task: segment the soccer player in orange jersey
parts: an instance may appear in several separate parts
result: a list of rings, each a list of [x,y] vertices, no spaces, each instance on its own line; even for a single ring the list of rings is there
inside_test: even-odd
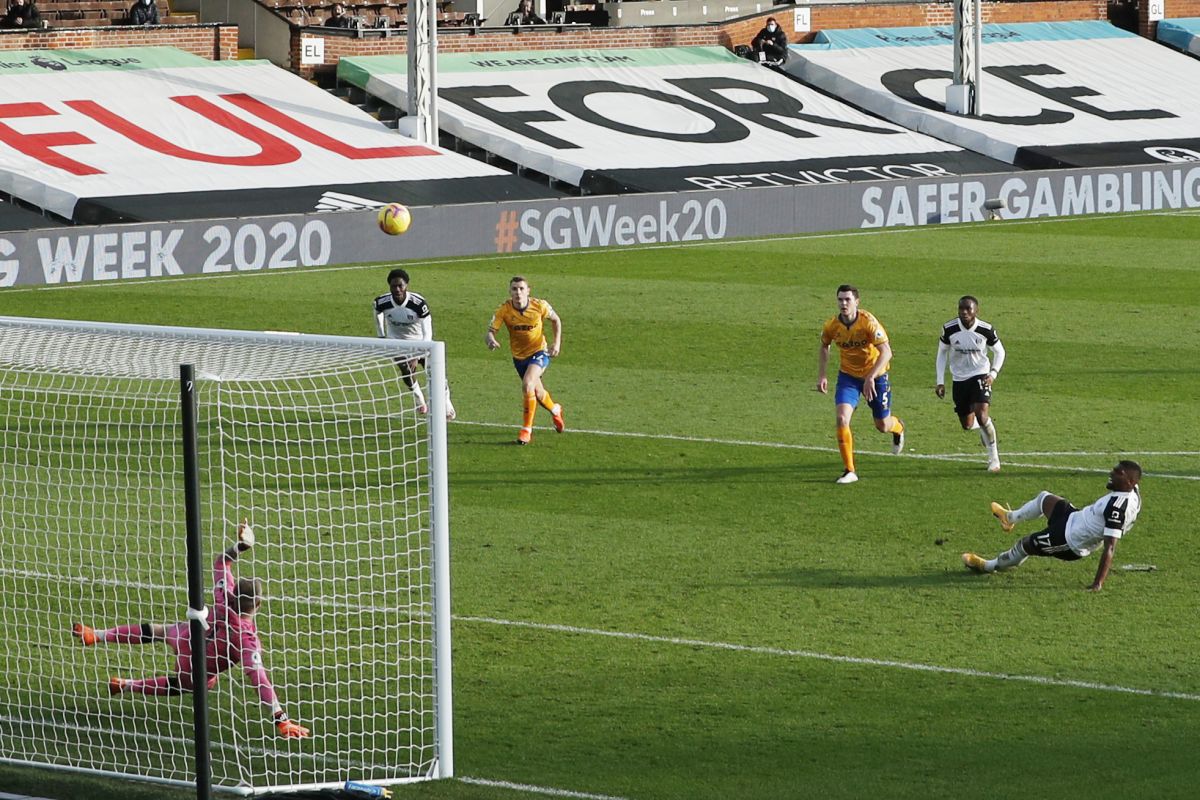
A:
[[[556,403],[543,385],[542,376],[553,358],[561,352],[562,324],[560,318],[548,302],[531,296],[528,282],[522,276],[516,276],[509,281],[509,299],[500,305],[492,317],[485,335],[485,341],[490,351],[500,347],[495,335],[502,325],[507,326],[514,365],[522,381],[523,403],[523,419],[516,443],[523,445],[531,441],[534,416],[539,403],[551,413],[555,430],[561,433],[564,429],[563,410],[561,405]],[[548,321],[553,329],[553,341],[548,345],[544,332],[543,321]]]
[[[883,327],[871,313],[859,308],[859,290],[851,285],[838,286],[837,297],[839,313],[826,322],[822,329],[818,363],[819,371],[816,389],[824,395],[828,392],[827,368],[831,345],[836,343],[841,354],[835,393],[836,435],[845,470],[836,483],[845,484],[857,482],[850,422],[861,393],[871,408],[876,428],[882,433],[891,433],[893,438],[892,453],[899,454],[904,449],[904,424],[891,414],[891,389],[888,375],[892,354],[887,334]]]

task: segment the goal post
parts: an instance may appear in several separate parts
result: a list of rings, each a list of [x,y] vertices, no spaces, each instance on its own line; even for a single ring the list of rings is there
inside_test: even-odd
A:
[[[431,342],[75,322],[0,317],[0,761],[196,786],[194,698],[171,683],[180,653],[174,625],[188,626],[188,590],[181,364],[192,365],[204,600],[214,607],[215,558],[236,542],[239,521],[248,518],[257,539],[229,565],[236,577],[262,580],[263,600],[254,618],[262,654],[219,670],[206,698],[212,788],[242,794],[338,787],[347,780],[396,783],[453,776],[447,466],[444,346]],[[312,731],[306,739],[281,737],[270,704],[272,691],[290,719]],[[408,385],[419,381],[430,406],[424,415]],[[72,633],[74,622],[98,631],[95,645]]]

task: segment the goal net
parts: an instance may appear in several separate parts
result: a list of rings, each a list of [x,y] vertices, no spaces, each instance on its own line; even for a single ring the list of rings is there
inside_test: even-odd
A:
[[[205,597],[214,605],[212,563],[236,539],[239,520],[248,518],[258,541],[231,565],[238,577],[262,579],[266,596],[256,616],[263,668],[289,717],[312,732],[308,738],[282,738],[244,664],[222,671],[207,697],[213,787],[243,793],[337,786],[348,780],[388,783],[452,776],[445,414],[443,350],[437,343],[0,318],[0,760],[188,785],[196,781],[192,696],[126,690],[110,695],[112,677],[134,680],[174,674],[177,653],[140,623],[171,625],[186,619],[187,585],[180,364],[194,365]],[[106,640],[87,647],[71,630],[74,622],[92,626]],[[410,368],[432,407],[422,414],[405,379]]]

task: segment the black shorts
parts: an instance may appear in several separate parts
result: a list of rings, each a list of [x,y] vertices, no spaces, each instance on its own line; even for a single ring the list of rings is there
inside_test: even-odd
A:
[[[986,374],[981,374],[962,381],[952,381],[952,396],[955,406],[956,415],[964,416],[972,411],[972,406],[976,404],[990,404],[991,394],[990,387],[985,384]]]
[[[1030,535],[1029,540],[1033,548],[1033,555],[1044,557],[1052,557],[1066,561],[1078,560],[1082,557],[1069,548],[1066,538],[1066,526],[1069,516],[1078,510],[1066,500],[1061,500],[1053,509],[1046,528],[1039,532]]]

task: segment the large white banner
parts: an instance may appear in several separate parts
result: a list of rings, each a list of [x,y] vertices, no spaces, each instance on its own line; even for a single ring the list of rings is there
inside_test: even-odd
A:
[[[438,61],[439,115],[441,127],[465,141],[526,167],[593,192],[802,185],[981,172],[999,169],[1000,165],[951,145],[876,118],[718,47],[626,50],[552,51],[442,55]],[[339,63],[339,77],[398,107],[406,107],[406,62],[402,56],[346,57]]]
[[[952,78],[952,32],[950,28],[868,29],[824,32],[813,45],[794,46],[788,73],[895,122],[1007,162],[1026,167],[1095,166],[1200,160],[1200,62],[1102,22],[985,25],[980,59],[983,71],[980,96],[982,116],[975,118],[945,112],[945,91]]]
[[[356,107],[265,61],[210,62],[171,48],[6,52],[0,68],[0,189],[62,216],[71,217],[80,198],[107,198],[330,186],[343,187],[384,182],[421,182],[508,175],[481,162],[405,138]],[[384,196],[371,199],[381,202],[406,198]],[[230,203],[225,214],[237,213],[236,203]]]

